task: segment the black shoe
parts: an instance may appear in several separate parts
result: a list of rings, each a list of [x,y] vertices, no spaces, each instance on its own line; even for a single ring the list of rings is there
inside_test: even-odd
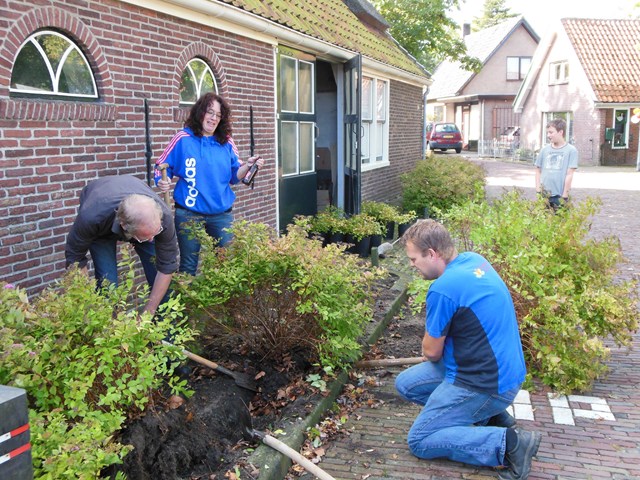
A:
[[[498,477],[503,480],[525,480],[527,479],[531,469],[532,458],[536,455],[541,441],[541,434],[538,432],[530,432],[516,429],[517,439],[516,445],[506,452],[504,460],[505,469],[498,471]]]
[[[512,428],[516,426],[516,421],[514,417],[512,417],[506,410],[490,418],[486,425],[487,426],[491,426],[507,428]]]

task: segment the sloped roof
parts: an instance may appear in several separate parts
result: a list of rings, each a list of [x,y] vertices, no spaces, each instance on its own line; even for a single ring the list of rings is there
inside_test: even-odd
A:
[[[299,32],[348,50],[361,53],[362,55],[413,74],[429,78],[429,73],[394,40],[388,32],[377,29],[374,21],[372,26],[362,22],[342,0],[219,0]],[[356,2],[364,5],[362,11],[371,13],[376,10],[364,0]]]
[[[562,24],[593,89],[597,102],[613,103],[640,102],[640,20],[626,19],[582,19],[572,18],[562,20]]]
[[[479,59],[484,65],[519,26],[523,25],[538,42],[539,38],[528,23],[521,15],[507,20],[495,26],[467,35],[464,39],[467,49],[468,55]],[[459,95],[465,86],[472,80],[476,73],[464,70],[459,62],[443,61],[436,69],[433,75],[434,82],[429,93],[428,98],[438,98],[455,96]]]

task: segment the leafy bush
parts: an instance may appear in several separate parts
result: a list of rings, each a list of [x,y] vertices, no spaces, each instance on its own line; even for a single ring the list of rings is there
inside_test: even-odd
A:
[[[382,202],[372,201],[362,201],[361,213],[368,215],[374,218],[385,228],[388,223],[397,222],[398,218],[401,214],[397,207]]]
[[[471,199],[477,201],[484,198],[484,171],[481,166],[472,163],[460,157],[442,156],[431,156],[423,160],[419,161],[414,169],[401,175],[401,181],[403,189],[402,207],[404,211],[424,212],[425,207],[432,211],[437,210],[445,212],[453,206],[461,204]]]
[[[544,207],[543,200],[534,203],[522,198],[518,192],[511,192],[491,204],[470,202],[450,210],[444,219],[451,232],[460,242],[460,250],[474,250],[485,256],[499,273],[511,291],[519,320],[525,355],[530,372],[559,392],[584,391],[606,370],[605,362],[610,352],[604,342],[609,337],[618,345],[630,345],[633,333],[638,327],[638,297],[636,281],[615,281],[616,267],[623,260],[618,239],[614,237],[595,239],[589,237],[590,217],[597,212],[598,201],[591,199],[554,214]]]
[[[311,217],[309,228],[312,233],[327,234],[340,233],[344,233],[346,222],[345,213],[342,209],[332,206],[327,206],[324,210]]]
[[[357,241],[359,241],[366,237],[377,235],[381,235],[386,231],[378,221],[373,217],[363,213],[359,214],[353,215],[347,219],[344,229],[344,233],[352,236]]]
[[[215,335],[229,334],[239,337],[245,345],[267,358],[279,361],[285,352],[296,350],[307,353],[311,362],[320,359],[323,366],[338,367],[356,358],[360,349],[357,341],[363,331],[364,324],[372,315],[369,287],[377,272],[365,269],[356,257],[344,254],[344,247],[332,244],[323,249],[320,241],[308,238],[309,218],[301,218],[288,227],[288,234],[278,237],[270,226],[239,221],[232,226],[234,241],[224,249],[214,249],[210,238],[200,230],[195,233],[201,241],[203,249],[201,275],[194,277],[181,277],[178,287],[194,317],[202,318],[208,333]]]
[[[182,308],[176,299],[167,303],[163,320],[153,322],[148,314],[138,317],[136,312],[129,309],[128,300],[134,292],[131,263],[128,276],[120,287],[110,286],[96,293],[95,283],[79,270],[69,270],[56,289],[45,290],[31,305],[23,291],[5,285],[0,292],[0,383],[25,389],[28,395],[32,433],[33,463],[37,478],[97,478],[104,467],[121,461],[128,449],[111,439],[128,417],[139,414],[145,407],[152,395],[164,385],[163,375],[170,373],[170,360],[179,357],[179,347],[166,347],[160,342],[171,332],[177,344],[192,338],[188,329],[173,326],[172,322],[179,323]],[[169,383],[174,392],[184,393],[185,382],[173,377]],[[146,293],[146,285],[139,294]]]

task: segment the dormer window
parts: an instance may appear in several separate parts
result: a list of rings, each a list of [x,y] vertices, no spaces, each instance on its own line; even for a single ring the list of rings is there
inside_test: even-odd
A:
[[[558,62],[550,63],[549,70],[549,84],[552,85],[568,83],[569,77],[569,65],[568,61],[562,61]]]

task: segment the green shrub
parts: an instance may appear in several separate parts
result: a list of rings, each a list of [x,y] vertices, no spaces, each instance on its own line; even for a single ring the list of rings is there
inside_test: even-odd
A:
[[[431,212],[437,210],[445,212],[453,206],[461,204],[471,199],[477,201],[484,198],[484,189],[485,177],[483,168],[460,157],[444,156],[439,155],[429,157],[424,160],[419,161],[414,169],[401,175],[401,180],[403,191],[402,207],[404,211],[423,212],[426,207]]]
[[[353,215],[347,219],[344,229],[344,234],[349,234],[357,241],[359,241],[366,237],[377,235],[381,235],[386,231],[378,221],[373,217],[363,213],[359,214]]]
[[[342,209],[332,206],[327,206],[324,210],[311,217],[309,226],[311,233],[327,234],[340,233],[344,233],[346,225],[346,215]]]
[[[136,415],[143,411],[151,396],[165,385],[164,375],[170,373],[170,361],[179,357],[179,347],[168,347],[160,343],[170,332],[178,345],[191,338],[191,332],[180,325],[182,305],[174,298],[166,305],[164,318],[154,322],[147,313],[139,317],[129,306],[132,295],[137,299],[146,294],[148,286],[136,293],[133,287],[134,276],[130,258],[125,254],[125,263],[129,262],[128,274],[120,287],[110,286],[96,293],[95,282],[79,269],[68,271],[57,287],[46,290],[29,304],[23,291],[5,285],[0,292],[0,383],[25,389],[28,396],[32,429],[33,461],[36,478],[98,478],[102,468],[122,460],[128,449],[112,439],[128,417]],[[176,378],[170,378],[170,386],[175,393],[185,393],[185,382]]]
[[[382,202],[372,201],[362,201],[361,213],[374,217],[385,229],[388,223],[397,222],[398,218],[401,214],[397,207]]]
[[[234,241],[224,249],[213,249],[211,240],[200,229],[196,234],[203,244],[201,274],[196,277],[181,277],[178,287],[193,317],[203,319],[208,335],[235,335],[248,347],[269,359],[280,361],[286,352],[293,350],[305,351],[311,361],[321,360],[323,366],[338,367],[356,358],[360,349],[358,342],[365,324],[372,314],[371,296],[369,290],[376,271],[369,271],[353,256],[344,254],[344,247],[331,244],[324,248],[319,240],[307,238],[308,217],[288,226],[288,234],[278,237],[270,226],[237,221],[233,227]]]
[[[509,287],[516,307],[527,364],[531,373],[559,392],[584,391],[605,371],[609,350],[604,341],[609,337],[618,345],[629,345],[638,324],[638,297],[636,281],[616,281],[617,265],[623,260],[618,239],[614,237],[595,239],[589,237],[590,217],[597,212],[598,201],[590,199],[554,214],[544,207],[543,200],[532,202],[522,198],[518,192],[512,192],[495,201],[491,206],[485,203],[470,203],[451,209],[444,219],[453,236],[460,241],[459,251],[472,250],[482,254],[490,261]]]

